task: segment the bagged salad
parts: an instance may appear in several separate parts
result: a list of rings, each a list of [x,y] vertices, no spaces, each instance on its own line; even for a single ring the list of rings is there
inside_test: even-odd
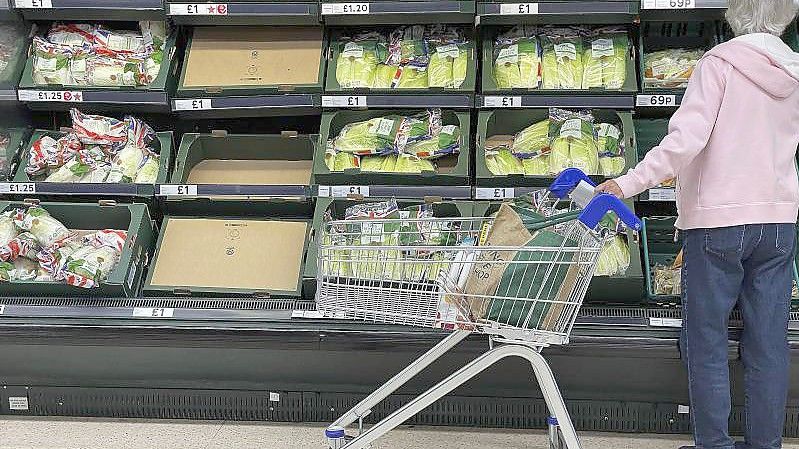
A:
[[[605,28],[594,31],[587,37],[583,59],[584,68],[583,83],[583,89],[601,88],[609,90],[621,89],[626,81],[627,69],[627,63],[629,59],[630,45],[628,34],[624,28]]]
[[[585,51],[583,35],[585,31],[581,29],[569,28],[548,28],[539,36],[542,49],[542,88],[550,90],[565,89],[582,89],[583,84],[584,64],[583,60]]]
[[[498,88],[526,88],[531,89],[538,88],[541,81],[541,61],[538,40],[535,34],[535,29],[520,25],[497,37],[494,47],[494,69],[495,79]]]
[[[692,50],[679,48],[652,52],[644,54],[644,87],[649,88],[682,88],[687,87],[688,82],[697,64],[704,54],[704,50]]]

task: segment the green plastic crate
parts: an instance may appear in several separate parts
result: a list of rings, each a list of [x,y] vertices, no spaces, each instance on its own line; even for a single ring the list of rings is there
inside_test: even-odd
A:
[[[485,142],[490,137],[498,135],[514,135],[529,126],[549,118],[549,109],[525,109],[521,110],[507,109],[501,109],[490,111],[480,111],[477,130],[477,145],[475,153],[476,181],[479,187],[545,187],[550,185],[554,178],[550,176],[514,175],[497,176],[490,172],[485,161]],[[623,141],[625,145],[625,154],[626,164],[624,172],[637,164],[638,158],[634,126],[631,113],[627,112],[597,109],[592,111],[597,123],[608,121],[612,123],[620,122],[622,126]],[[603,179],[598,175],[597,180]]]
[[[324,57],[327,44],[326,32],[322,32],[322,42],[320,54],[320,60],[318,82],[310,84],[297,84],[257,86],[216,86],[188,87],[184,86],[185,78],[185,68],[187,67],[193,33],[189,38],[187,43],[182,66],[183,68],[178,82],[176,95],[185,98],[208,97],[268,95],[273,94],[302,93],[321,93],[323,87],[323,83],[325,72],[325,61]]]
[[[466,45],[468,53],[467,73],[463,84],[458,88],[448,88],[434,87],[418,89],[413,88],[393,89],[380,89],[362,88],[348,89],[341,87],[337,80],[336,69],[343,45],[342,44],[345,32],[341,30],[332,32],[329,45],[328,56],[327,76],[325,86],[325,91],[331,93],[356,92],[367,93],[375,93],[410,94],[414,95],[423,94],[468,93],[474,93],[476,88],[477,71],[477,56],[474,37],[469,27],[462,30],[468,40]],[[388,32],[392,28],[375,28],[382,32]],[[368,31],[360,29],[356,31]]]
[[[251,134],[228,134],[224,132],[215,132],[210,134],[202,134],[190,133],[184,134],[175,160],[175,167],[170,179],[171,184],[185,184],[192,169],[199,163],[207,159],[226,160],[286,160],[309,161],[313,160],[317,135],[297,135],[290,133],[279,135]],[[173,215],[201,215],[211,214],[221,216],[285,216],[310,217],[313,212],[313,205],[310,199],[301,200],[274,198],[261,199],[238,196],[217,196],[208,198],[168,197],[165,206],[168,212]],[[314,183],[312,174],[309,186]]]
[[[175,55],[177,49],[176,44],[176,36],[177,32],[173,31],[165,42],[163,51],[164,57],[158,76],[148,86],[113,86],[107,87],[85,86],[39,85],[35,84],[33,80],[33,45],[29,45],[28,55],[19,86],[20,89],[34,89],[39,91],[56,90],[100,91],[123,92],[141,91],[150,92],[171,92],[174,88],[176,81],[176,72],[178,68]]]
[[[370,198],[366,200],[334,199],[330,198],[318,198],[314,214],[311,242],[307,249],[304,276],[303,297],[313,300],[316,289],[317,263],[319,238],[323,230],[325,213],[329,210],[334,220],[343,220],[346,208],[354,205],[384,201],[387,199]],[[433,203],[434,213],[436,218],[461,217],[473,217],[475,203],[467,201],[445,201]],[[399,209],[407,207],[424,204],[424,201],[418,200],[397,199]]]
[[[660,304],[677,304],[681,302],[680,295],[657,295],[654,290],[654,268],[659,265],[671,266],[682,247],[682,241],[675,227],[676,217],[649,217],[643,219],[644,226],[642,232],[646,278],[647,295],[650,301]]]
[[[636,74],[637,68],[635,56],[635,40],[630,36],[630,49],[626,66],[626,77],[624,85],[619,90],[608,90],[600,88],[572,90],[552,90],[540,88],[533,89],[523,88],[498,88],[494,72],[494,51],[496,36],[510,29],[508,28],[497,29],[487,28],[483,30],[482,83],[482,93],[487,94],[512,93],[517,94],[536,94],[547,95],[568,93],[570,95],[588,94],[592,95],[605,93],[609,95],[623,93],[632,94],[638,92],[638,78]]]
[[[656,93],[680,95],[684,92],[685,88],[659,88],[646,86],[644,72],[645,72],[644,55],[653,52],[662,50],[680,48],[709,50],[722,41],[722,32],[719,22],[713,21],[699,21],[695,22],[644,22],[641,26],[639,54],[639,74],[641,81],[642,93]]]
[[[668,133],[669,119],[634,119],[634,125],[637,142],[639,159],[643,159],[646,153],[658,145]]]
[[[28,37],[23,25],[20,23],[15,25],[15,29],[19,34],[19,44],[14,53],[9,56],[5,69],[0,72],[0,90],[5,89],[11,90],[16,88],[20,80],[20,77],[25,66],[30,39]]]
[[[152,197],[155,192],[155,185],[168,182],[169,176],[169,170],[171,166],[173,158],[173,132],[156,132],[157,139],[153,143],[157,150],[160,156],[160,162],[158,174],[155,184],[140,184],[138,187],[139,194],[144,197]],[[34,142],[43,137],[48,136],[57,139],[65,135],[66,133],[36,129],[33,133],[26,146],[22,154],[19,165],[13,180],[16,182],[30,182],[34,181],[38,182],[41,180],[31,179],[25,171],[29,158],[30,150]]]
[[[628,230],[627,238],[630,254],[630,265],[625,273],[612,276],[595,276],[590,283],[586,298],[586,302],[598,304],[640,304],[644,297],[645,282],[642,269],[640,239],[632,230]],[[474,212],[475,216],[487,217],[495,213],[499,208],[502,202],[480,202],[474,204]],[[634,211],[634,204],[630,199],[625,203]]]
[[[23,145],[27,142],[27,137],[31,130],[24,128],[6,128],[0,130],[0,135],[7,134],[9,139],[5,154],[0,154],[0,177],[0,181],[6,181],[11,180],[20,162]]]
[[[302,289],[305,258],[301,258],[301,264],[297,281],[296,288],[288,290],[256,290],[244,288],[193,287],[153,285],[152,279],[164,236],[163,230],[167,229],[167,224],[171,218],[183,218],[185,217],[164,216],[162,230],[158,237],[155,255],[150,266],[143,289],[144,296],[182,296],[205,297],[250,297],[284,299],[295,299],[300,297]],[[289,219],[285,221],[304,222],[308,223],[303,254],[308,250],[311,239],[311,220]],[[268,221],[284,221],[280,218],[270,217],[266,218],[220,217],[224,218]],[[200,215],[192,218],[200,218],[204,216]],[[198,247],[198,251],[202,251],[202,247]],[[207,217],[211,218],[221,218],[219,217]]]
[[[58,282],[16,281],[0,283],[0,295],[29,297],[34,296],[57,296],[64,297],[81,296],[104,297],[130,297],[138,295],[139,289],[152,249],[154,238],[153,224],[147,206],[143,204],[97,204],[45,202],[40,204],[44,208],[55,218],[71,229],[90,230],[115,229],[127,230],[128,236],[118,264],[105,280],[97,288],[85,289]],[[0,202],[0,210],[5,211],[27,206],[26,202]]]
[[[469,185],[470,137],[470,116],[469,112],[442,111],[442,121],[444,125],[459,125],[461,132],[461,145],[459,154],[445,157],[432,161],[439,167],[437,171],[417,174],[361,172],[360,168],[339,172],[331,172],[325,162],[325,150],[327,141],[336,137],[347,124],[394,114],[405,115],[414,115],[420,110],[368,110],[360,111],[342,110],[334,112],[325,112],[322,117],[320,140],[314,158],[314,175],[317,182],[323,185],[433,185],[459,186]]]

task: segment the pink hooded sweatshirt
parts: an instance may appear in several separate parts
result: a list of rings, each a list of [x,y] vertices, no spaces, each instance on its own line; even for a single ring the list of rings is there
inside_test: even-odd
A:
[[[777,36],[757,33],[739,37],[717,46],[706,54],[698,65],[688,86],[681,106],[670,121],[668,135],[634,168],[616,180],[625,197],[633,196],[677,176],[678,229],[713,228],[750,224],[773,223],[796,223],[799,209],[799,178],[796,165],[796,155],[799,144],[799,54],[795,53]]]

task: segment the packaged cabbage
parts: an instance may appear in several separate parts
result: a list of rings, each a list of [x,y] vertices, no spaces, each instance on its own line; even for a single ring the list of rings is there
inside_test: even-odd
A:
[[[687,87],[688,82],[698,62],[704,54],[704,50],[691,50],[680,48],[675,49],[670,49],[644,54],[644,85],[648,88],[682,88]]]
[[[361,122],[352,123],[345,126],[333,141],[333,149],[338,152],[344,152],[359,155],[370,155],[396,153],[400,150],[397,146],[397,134],[403,118],[399,116],[392,115],[385,117],[380,117]]]
[[[455,87],[454,70],[454,61],[460,57],[461,51],[457,43],[446,43],[448,44],[435,45],[428,68],[429,74],[429,86],[434,87],[451,88]]]
[[[549,90],[568,89],[581,89],[583,84],[583,76],[584,70],[582,58],[584,53],[583,40],[578,30],[568,29],[551,29],[540,36],[542,51],[542,87]]]
[[[584,66],[583,89],[600,88],[611,90],[621,89],[626,81],[627,69],[627,63],[630,45],[627,31],[623,29],[604,29],[595,31],[586,44],[583,60]]]
[[[147,154],[146,160],[139,170],[133,182],[137,184],[154,184],[157,179],[160,166],[160,157],[157,155]]]
[[[415,68],[410,66],[406,66],[401,69],[401,74],[397,83],[396,87],[400,89],[420,89],[429,87],[428,69],[424,68]]]
[[[18,209],[14,217],[14,222],[16,226],[22,230],[30,233],[38,244],[45,248],[51,247],[71,237],[72,233],[59,221],[51,216],[44,208],[38,206],[28,207],[28,210]]]
[[[459,44],[459,51],[458,55],[453,62],[453,83],[452,87],[456,89],[461,88],[467,76],[469,57],[468,49],[465,44]]]
[[[607,177],[614,177],[621,174],[626,166],[626,161],[623,155],[624,151],[621,139],[621,131],[614,125],[606,123],[602,123],[596,126],[597,140],[597,145],[599,152],[600,174]]]
[[[486,163],[493,175],[507,176],[505,175],[525,175],[525,170],[522,161],[517,158],[508,148],[498,148],[495,150],[486,150]]]
[[[550,142],[550,131],[551,123],[549,119],[545,119],[526,128],[515,135],[513,140],[512,151],[515,156],[524,159],[537,155],[549,148]]]
[[[360,168],[362,172],[383,172],[384,160],[384,156],[363,156],[361,159]]]
[[[542,154],[535,157],[521,159],[524,169],[524,174],[530,176],[546,176],[551,175],[549,157],[547,154]]]
[[[372,87],[382,89],[389,89],[394,87],[395,79],[398,79],[398,75],[400,72],[400,67],[391,65],[381,64],[376,66],[375,75]]]
[[[378,46],[383,44],[376,38],[345,42],[337,62],[336,71],[336,78],[341,87],[346,88],[365,88],[372,87],[375,82],[375,78],[378,62]]]
[[[495,80],[498,88],[538,88],[540,81],[540,59],[537,39],[533,37],[522,37],[514,39],[501,39],[497,41],[495,49],[495,62],[494,66]]]

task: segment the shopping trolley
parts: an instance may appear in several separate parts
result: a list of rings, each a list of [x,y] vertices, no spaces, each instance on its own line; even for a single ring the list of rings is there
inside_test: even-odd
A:
[[[580,449],[579,441],[553,374],[541,351],[548,346],[566,344],[587,290],[600,252],[610,233],[599,222],[612,210],[624,224],[638,232],[642,223],[619,199],[605,193],[594,197],[594,185],[582,171],[571,169],[564,171],[530,209],[501,209],[494,217],[466,218],[418,218],[409,213],[394,219],[329,221],[323,228],[319,246],[316,306],[325,317],[379,323],[446,329],[453,332],[325,429],[331,449],[362,449],[497,362],[508,357],[520,357],[530,362],[552,417],[547,422],[559,424],[560,432],[551,432],[569,449]],[[472,333],[486,334],[490,340],[489,350],[364,432],[363,421],[371,409]],[[346,436],[345,428],[357,421],[360,435]]]

